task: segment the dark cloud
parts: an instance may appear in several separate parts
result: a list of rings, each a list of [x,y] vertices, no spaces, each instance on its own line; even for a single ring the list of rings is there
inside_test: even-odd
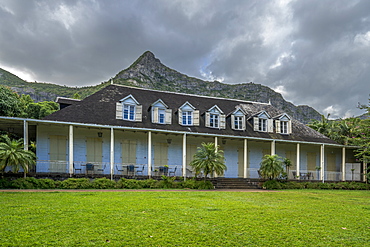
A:
[[[133,1],[111,0],[67,0],[63,1],[33,0],[0,0],[0,66],[28,79],[50,82],[73,86],[92,85],[105,81],[134,62],[144,51],[150,50],[166,65],[188,75],[210,80],[222,80],[227,83],[236,83],[253,81],[270,87],[282,93],[285,98],[293,103],[310,105],[325,114],[330,113],[334,117],[347,117],[361,113],[356,107],[358,102],[367,103],[369,93],[370,35],[370,2],[365,0],[361,1],[334,0],[330,1],[313,0],[309,1],[293,0],[268,1],[210,0],[197,1],[163,0],[148,1],[142,0]]]

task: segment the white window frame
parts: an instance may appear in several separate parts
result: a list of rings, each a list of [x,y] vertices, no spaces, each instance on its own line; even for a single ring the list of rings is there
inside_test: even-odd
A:
[[[136,109],[136,105],[130,104],[128,104],[122,103],[123,113],[123,120],[135,121]],[[132,111],[131,109],[132,107]],[[127,114],[127,116],[125,115]],[[126,112],[127,110],[127,113]]]
[[[186,126],[190,126],[193,125],[193,111],[182,111],[182,125]]]
[[[220,114],[218,113],[210,113],[210,127],[213,128],[219,128],[220,124],[219,122],[220,120]]]
[[[237,130],[243,130],[243,120],[244,116],[234,116],[234,128]]]
[[[267,132],[267,126],[268,122],[267,119],[262,118],[258,118],[258,124],[259,128],[258,126],[259,131],[263,132]]]
[[[280,133],[282,134],[286,134],[290,133],[288,131],[289,126],[287,125],[289,125],[288,121],[280,121]]]

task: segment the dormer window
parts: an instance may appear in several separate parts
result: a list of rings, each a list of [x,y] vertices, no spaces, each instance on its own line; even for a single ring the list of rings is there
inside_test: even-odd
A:
[[[122,99],[118,102],[116,104],[116,119],[126,120],[129,121],[142,121],[142,106],[138,102],[132,95],[128,95],[128,96]]]
[[[168,106],[160,99],[159,99],[151,105],[152,118],[152,122],[154,123],[163,124],[171,124],[172,120],[172,109],[168,109]]]
[[[275,119],[275,127],[276,133],[285,134],[290,134],[292,133],[291,118],[285,113],[273,118]]]
[[[183,126],[199,126],[199,110],[198,110],[188,102],[185,102],[178,110],[178,112],[179,124]]]
[[[254,127],[254,131],[265,132],[273,132],[273,120],[267,112],[263,111],[255,115],[254,119],[253,117]]]
[[[211,113],[210,114],[210,127],[214,128],[218,128],[219,126],[219,114]]]
[[[206,127],[214,128],[225,129],[226,128],[225,117],[225,116],[222,110],[216,105],[215,105],[206,112]]]
[[[193,111],[183,111],[182,114],[182,125],[193,125]]]
[[[263,132],[267,132],[267,119],[259,118],[258,121],[258,130]]]
[[[246,114],[244,110],[238,107],[237,108],[231,115],[231,125],[232,129],[237,130],[245,130],[246,128],[246,123],[245,125],[246,118]]]
[[[133,121],[135,118],[135,105],[127,104],[123,104],[123,119],[125,120],[129,120]]]

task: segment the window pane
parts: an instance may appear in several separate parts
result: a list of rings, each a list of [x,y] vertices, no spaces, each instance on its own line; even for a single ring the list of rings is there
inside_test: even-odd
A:
[[[182,120],[182,124],[185,125],[192,125],[192,111],[184,111],[183,113]]]

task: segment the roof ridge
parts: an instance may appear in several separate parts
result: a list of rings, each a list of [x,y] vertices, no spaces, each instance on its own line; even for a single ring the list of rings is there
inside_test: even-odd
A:
[[[114,83],[108,86],[116,86],[130,88],[136,89],[140,90],[151,91],[166,93],[174,94],[179,95],[193,96],[198,97],[215,99],[233,101],[235,101],[243,103],[248,103],[266,105],[272,105],[269,103],[265,103],[261,102],[251,101],[242,100],[238,99],[226,98],[211,96],[201,95],[185,93],[178,92],[174,92],[161,90],[145,88],[141,88],[132,86],[118,84],[114,84]]]

